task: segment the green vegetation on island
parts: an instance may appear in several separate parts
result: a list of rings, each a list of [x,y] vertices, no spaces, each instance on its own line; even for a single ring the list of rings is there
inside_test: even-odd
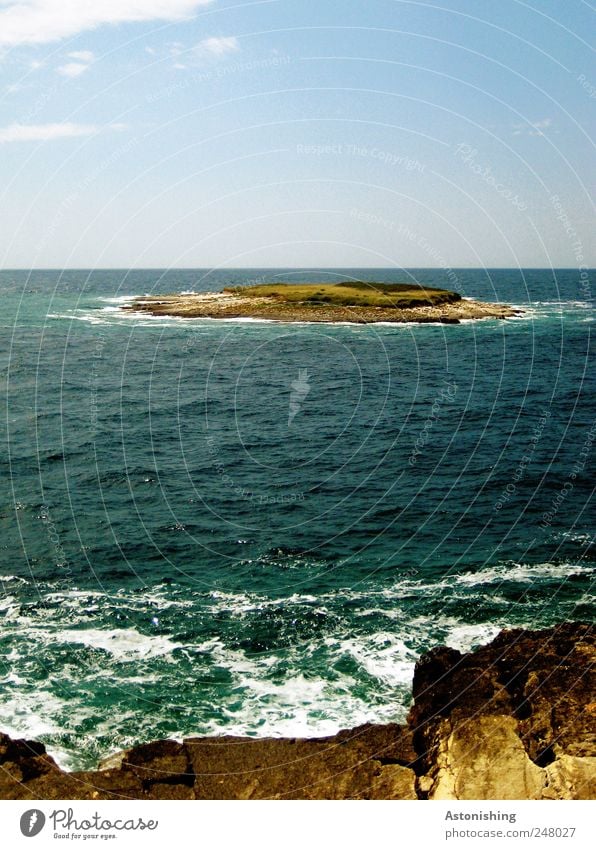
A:
[[[346,281],[333,284],[327,283],[292,284],[282,283],[226,287],[224,292],[245,297],[268,298],[292,304],[300,304],[334,306],[379,307],[397,309],[411,309],[417,307],[433,306],[460,301],[462,297],[458,293],[446,290],[421,286],[410,283],[398,283],[394,284],[359,281]]]

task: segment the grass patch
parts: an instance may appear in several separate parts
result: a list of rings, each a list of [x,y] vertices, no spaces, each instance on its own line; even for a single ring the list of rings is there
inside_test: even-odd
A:
[[[293,304],[323,305],[394,308],[409,308],[458,302],[462,297],[457,293],[446,290],[420,286],[409,283],[399,284],[376,283],[361,281],[347,281],[334,284],[293,284],[283,283],[229,287],[224,289],[225,292],[258,298],[270,298],[275,301]]]

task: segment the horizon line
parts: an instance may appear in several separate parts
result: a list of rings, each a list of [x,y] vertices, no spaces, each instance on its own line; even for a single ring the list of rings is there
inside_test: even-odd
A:
[[[214,266],[88,266],[64,266],[16,267],[0,268],[0,273],[19,271],[35,272],[40,271],[83,271],[88,272],[101,271],[230,271],[279,270],[283,271],[368,270],[431,270],[435,271],[464,270],[489,271],[524,271],[528,270],[555,271],[579,271],[583,270],[596,271],[596,266],[452,266],[448,267],[442,266],[265,266],[232,266],[228,267]]]

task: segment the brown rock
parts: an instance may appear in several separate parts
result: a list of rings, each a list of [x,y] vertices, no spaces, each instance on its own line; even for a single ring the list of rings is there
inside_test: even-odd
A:
[[[593,800],[596,796],[596,757],[585,757],[581,758],[563,755],[546,768],[547,786],[544,793],[544,798],[583,800]]]
[[[186,740],[196,777],[195,791],[198,798],[298,798],[307,799],[378,798],[382,788],[386,798],[416,798],[414,786],[415,774],[408,764],[413,764],[417,758],[409,732],[398,725],[365,726],[330,737],[309,740],[283,739],[201,738]]]
[[[418,787],[432,798],[490,799],[507,798],[583,798],[586,784],[594,780],[594,764],[589,756],[596,754],[594,700],[594,659],[596,655],[593,632],[589,625],[567,623],[544,632],[502,631],[492,643],[466,655],[444,648],[435,649],[421,659],[416,668],[413,688],[415,700],[409,718],[425,773]]]
[[[446,648],[434,649],[416,665],[413,688],[415,702],[408,720],[416,735],[417,748],[431,753],[436,743],[436,726],[441,717],[450,716],[452,723],[489,714],[512,715],[518,719],[523,740],[530,757],[543,767],[554,755],[551,748],[579,755],[594,753],[595,714],[590,712],[590,705],[595,699],[594,676],[595,643],[593,629],[588,625],[567,623],[547,631],[535,632],[521,630],[503,631],[491,643],[465,656]]]
[[[476,721],[462,722],[449,735],[443,738],[434,768],[433,783],[428,797],[432,799],[486,800],[497,799],[540,799],[546,780],[545,772],[530,760],[517,733],[517,722],[512,716],[480,716]]]
[[[121,768],[124,772],[131,772],[147,787],[154,783],[164,784],[177,783],[192,786],[195,778],[189,759],[187,748],[181,744],[170,740],[163,740],[152,743],[145,744],[128,751],[122,761]]]

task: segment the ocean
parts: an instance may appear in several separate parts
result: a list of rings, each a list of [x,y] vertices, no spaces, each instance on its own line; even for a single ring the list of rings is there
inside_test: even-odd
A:
[[[507,627],[539,628],[594,616],[590,456],[596,436],[591,297],[596,275],[575,270],[398,269],[1,271],[0,363],[3,381],[0,522],[0,731],[42,740],[63,767],[85,769],[116,749],[163,737],[228,734],[263,736],[324,735],[365,722],[403,721],[410,704],[413,667],[421,653],[440,643],[468,651]],[[158,318],[121,311],[135,294],[209,290],[243,282],[346,280],[416,281],[458,290],[466,297],[516,304],[526,312],[519,319],[443,325],[320,325]]]

